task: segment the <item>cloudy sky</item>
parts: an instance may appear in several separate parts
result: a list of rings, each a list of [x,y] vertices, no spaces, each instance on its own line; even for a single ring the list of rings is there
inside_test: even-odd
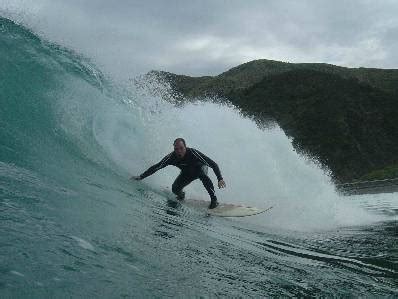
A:
[[[146,72],[152,69],[159,69],[189,75],[215,75],[241,63],[256,59],[269,59],[292,62],[323,62],[352,67],[398,68],[398,1],[392,0],[379,1],[369,0],[311,0],[259,0],[238,1],[226,0],[167,0],[162,1],[94,0],[89,1],[73,0],[0,0],[0,14],[25,23],[34,30],[48,39],[73,49],[89,57],[105,70],[118,76],[129,77]]]

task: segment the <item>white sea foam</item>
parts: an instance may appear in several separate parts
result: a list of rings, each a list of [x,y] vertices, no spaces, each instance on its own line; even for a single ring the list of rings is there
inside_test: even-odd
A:
[[[71,238],[75,240],[78,244],[78,246],[79,246],[87,250],[94,251],[94,246],[87,241],[81,238],[75,236],[71,236]]]
[[[212,103],[191,104],[178,108],[157,98],[143,97],[141,107],[132,107],[130,111],[124,108],[115,107],[98,116],[94,124],[95,137],[116,163],[132,175],[140,173],[172,150],[172,141],[177,137],[185,137],[188,146],[195,147],[212,158],[219,164],[227,185],[226,189],[217,191],[219,201],[237,203],[263,208],[274,206],[272,212],[254,217],[249,220],[265,225],[301,230],[314,229],[327,229],[339,226],[363,224],[381,220],[382,216],[373,214],[350,200],[337,194],[329,176],[315,163],[300,155],[294,150],[289,139],[279,127],[262,130],[251,120],[243,117],[233,108]],[[147,183],[158,187],[171,185],[179,170],[173,167],[169,167],[146,179]],[[199,180],[185,188],[192,196],[207,199],[207,195]],[[215,182],[215,177],[211,170],[209,172]]]
[[[11,273],[11,274],[22,277],[25,277],[25,275],[17,271],[13,270],[9,272]]]

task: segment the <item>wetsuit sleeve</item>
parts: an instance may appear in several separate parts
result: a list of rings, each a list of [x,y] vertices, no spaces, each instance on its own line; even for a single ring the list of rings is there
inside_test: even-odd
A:
[[[221,172],[216,162],[215,162],[211,159],[199,151],[195,149],[191,148],[192,151],[195,156],[206,165],[212,168],[217,177],[218,181],[223,180],[223,178],[221,174]]]
[[[140,178],[143,179],[153,174],[159,170],[167,166],[168,164],[169,166],[172,159],[172,153],[170,153],[161,160],[161,161],[147,169],[147,170],[140,175]]]

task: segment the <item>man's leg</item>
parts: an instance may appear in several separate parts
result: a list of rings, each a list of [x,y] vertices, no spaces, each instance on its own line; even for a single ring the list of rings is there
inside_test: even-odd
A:
[[[195,178],[183,172],[181,172],[172,185],[172,192],[177,195],[177,197],[179,200],[183,200],[185,197],[185,193],[182,191],[185,186],[186,186],[194,180]]]
[[[200,180],[201,180],[209,195],[211,199],[211,203],[209,207],[210,209],[214,208],[219,205],[218,204],[217,198],[215,194],[214,186],[211,180],[208,176],[207,173],[208,169],[207,166],[202,166],[200,169],[199,175],[198,176]]]

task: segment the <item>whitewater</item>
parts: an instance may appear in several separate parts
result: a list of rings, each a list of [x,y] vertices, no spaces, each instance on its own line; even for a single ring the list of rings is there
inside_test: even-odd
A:
[[[99,297],[108,298],[131,297],[257,297],[290,296],[397,296],[397,193],[356,196],[341,196],[336,190],[329,176],[316,162],[296,152],[280,127],[259,128],[253,120],[244,117],[233,106],[212,101],[175,105],[159,96],[104,73],[85,56],[49,41],[21,25],[0,16],[0,297]],[[170,201],[162,192],[178,176],[178,169],[169,167],[140,182],[129,181],[129,177],[140,173],[172,151],[172,141],[178,137],[184,137],[189,145],[211,156],[220,167],[228,188],[215,191],[220,201],[264,208],[274,206],[268,213],[240,219],[209,217],[204,212]],[[199,180],[186,188],[188,196],[209,200]]]

